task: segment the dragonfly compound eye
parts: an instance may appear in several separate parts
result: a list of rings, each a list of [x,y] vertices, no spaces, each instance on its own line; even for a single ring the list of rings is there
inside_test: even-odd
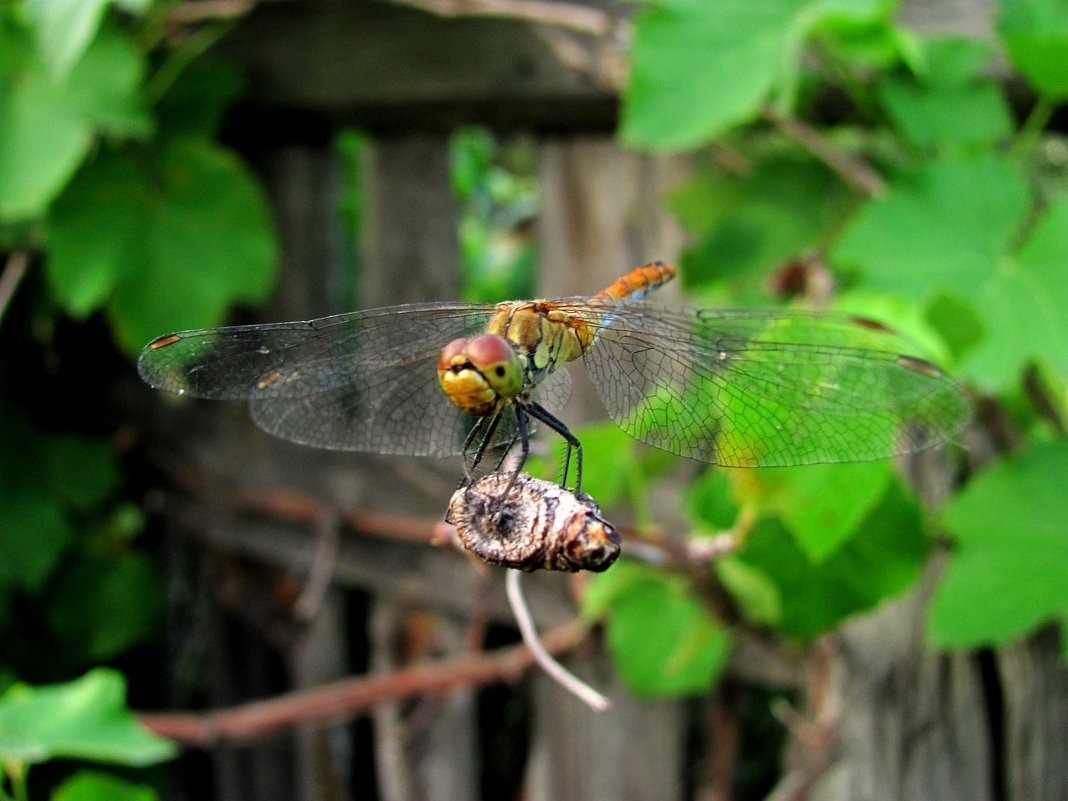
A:
[[[521,360],[510,342],[503,337],[493,334],[484,334],[470,339],[464,349],[464,353],[471,365],[481,373],[485,379],[501,396],[510,398],[518,394],[522,387],[523,373]]]

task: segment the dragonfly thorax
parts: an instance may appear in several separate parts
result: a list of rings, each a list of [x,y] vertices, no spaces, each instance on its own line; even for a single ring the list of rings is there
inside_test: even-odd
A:
[[[513,344],[497,334],[483,334],[469,338],[460,338],[452,341],[442,349],[437,365],[439,382],[443,391],[456,406],[476,416],[487,416],[495,413],[518,396],[523,388],[525,371],[524,361]]]

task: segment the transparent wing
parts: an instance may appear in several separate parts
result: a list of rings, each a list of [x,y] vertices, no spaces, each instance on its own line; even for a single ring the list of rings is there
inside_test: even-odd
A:
[[[268,432],[290,440],[319,447],[414,455],[446,455],[458,453],[474,421],[451,403],[438,386],[436,363],[440,349],[452,339],[483,330],[494,307],[468,304],[431,303],[406,305],[334,316],[313,321],[197,330],[160,337],[143,350],[137,366],[147,384],[177,393],[212,399],[248,399],[254,422]]]
[[[857,317],[782,311],[674,310],[639,302],[560,303],[561,310],[593,327],[597,337],[584,358],[609,415],[630,435],[655,447],[706,462],[730,466],[778,466],[877,459],[922,449],[954,437],[970,418],[970,407],[963,390],[934,365],[914,355],[915,347],[885,326]]]

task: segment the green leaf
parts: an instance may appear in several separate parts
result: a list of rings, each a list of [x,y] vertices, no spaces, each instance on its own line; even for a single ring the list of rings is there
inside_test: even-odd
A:
[[[839,224],[848,199],[845,187],[821,164],[803,156],[783,155],[760,160],[750,174],[743,177],[712,175],[699,176],[673,192],[668,204],[687,227],[701,235],[699,242],[683,256],[683,274],[689,286],[746,274],[766,275],[769,269],[822,245],[832,227]]]
[[[55,295],[72,313],[84,315],[101,304],[106,304],[122,346],[134,354],[150,339],[166,331],[219,324],[232,302],[262,302],[272,285],[277,255],[269,214],[261,190],[245,168],[232,154],[202,139],[179,139],[163,149],[152,169],[120,155],[104,154],[81,174],[55,208],[49,222],[49,250],[48,275]]]
[[[754,500],[763,513],[779,517],[814,564],[824,561],[858,532],[858,528],[882,499],[891,483],[892,474],[889,461],[849,464],[820,464],[797,468],[770,468],[753,475],[750,482],[740,483],[742,495],[748,495],[744,488],[756,489]]]
[[[1015,382],[1023,366],[1032,359],[1045,360],[1061,373],[1068,373],[1068,269],[1068,197],[1061,197],[1046,210],[1018,252],[1000,262],[998,271],[976,289],[976,305],[988,333],[965,358],[964,366],[977,383],[986,388],[1007,388]]]
[[[30,591],[37,591],[53,571],[61,556],[73,539],[73,532],[54,499],[31,490],[13,494],[5,491],[3,516],[0,522],[0,588],[14,587]]]
[[[782,78],[787,63],[796,57],[795,24],[806,3],[802,0],[753,2],[749,0],[673,0],[654,4],[636,16],[631,54],[631,79],[625,95],[622,135],[627,144],[663,148],[692,147],[754,117]]]
[[[902,592],[914,583],[922,567],[929,543],[922,530],[918,510],[896,481],[889,486],[879,505],[871,511],[860,525],[856,535],[819,564],[813,564],[788,531],[776,519],[767,519],[759,523],[746,540],[743,550],[735,557],[777,587],[781,601],[781,617],[776,626],[785,634],[801,637],[813,637],[836,626],[847,616],[870,609],[882,601]]]
[[[110,310],[121,343],[133,354],[150,339],[173,329],[219,324],[230,304],[240,301],[254,303],[264,301],[273,283],[278,256],[270,216],[261,189],[233,154],[201,139],[180,141],[167,149],[161,171],[165,190],[156,207],[146,246],[146,260],[118,289]]]
[[[110,151],[103,151],[79,173],[53,206],[48,223],[48,254],[46,272],[53,295],[67,313],[76,318],[84,318],[102,306],[111,298],[119,284],[138,269],[137,259],[146,256],[131,247],[144,237],[151,223],[151,199],[148,186],[149,178],[137,163]]]
[[[162,609],[159,577],[150,561],[140,554],[128,554],[117,559],[100,559],[84,558],[67,570],[56,588],[48,613],[50,627],[68,650],[76,650],[81,658],[92,663],[113,658],[132,646],[151,639],[156,634]]]
[[[929,634],[937,644],[947,647],[972,647],[989,644],[998,645],[1020,636],[1052,619],[1068,625],[1068,495],[1064,490],[1064,476],[1068,475],[1068,443],[1064,439],[1038,446],[1022,456],[998,461],[970,483],[945,506],[942,521],[955,542],[954,553],[935,593],[929,611]]]
[[[722,134],[731,126],[752,120],[769,99],[785,111],[792,103],[798,81],[801,47],[808,34],[826,24],[885,18],[887,5],[879,0],[653,0],[635,19],[629,84],[626,90],[621,135],[628,144],[663,149],[685,149]]]
[[[28,16],[33,23],[39,47],[45,58],[51,77],[55,80],[63,79],[94,37],[105,8],[110,4],[110,0],[27,0],[26,7]]]
[[[886,198],[868,205],[852,221],[831,257],[839,267],[864,269],[868,285],[919,298],[943,298],[947,293],[972,305],[964,336],[970,346],[962,364],[974,382],[987,389],[1005,390],[1015,382],[1021,368],[1033,359],[1045,359],[1062,371],[1068,368],[1068,281],[1063,266],[1068,255],[1068,198],[1060,197],[1047,208],[1017,252],[1011,252],[1030,207],[1026,183],[1015,168],[992,156],[934,161],[896,182]],[[976,341],[975,323],[982,327],[982,336]]]
[[[199,58],[186,66],[156,106],[159,131],[170,138],[185,136],[214,137],[217,133],[226,110],[241,89],[241,79],[234,66],[220,59]]]
[[[47,482],[54,495],[75,511],[88,512],[101,505],[117,491],[121,479],[115,454],[111,445],[106,441],[73,435],[54,435],[47,438],[42,454]]]
[[[93,771],[80,771],[63,782],[50,796],[51,801],[155,801],[160,797],[152,787],[132,783],[114,775]]]
[[[911,76],[892,74],[886,77],[879,86],[880,99],[898,130],[915,146],[947,149],[991,144],[1012,134],[1013,124],[1009,109],[997,85],[990,80],[977,77],[976,72],[993,54],[986,43],[968,39],[942,39],[928,42],[925,49],[928,70],[925,75]]]
[[[685,496],[689,513],[701,529],[711,532],[718,532],[730,528],[735,525],[738,515],[738,504],[731,494],[731,485],[727,476],[727,471],[714,469],[705,471],[690,484]]]
[[[999,35],[1010,60],[1019,72],[1023,74],[1039,93],[1049,100],[1058,102],[1068,98],[1068,71],[1064,68],[1068,60],[1068,8],[1062,0],[1004,0],[1001,4],[1001,14],[997,26]]]
[[[144,135],[149,128],[148,118],[141,107],[139,90],[143,61],[129,42],[107,26],[102,27],[98,35],[64,80],[56,83],[27,47],[28,33],[14,25],[5,16],[0,18],[0,52],[9,47],[27,53],[17,69],[0,73],[0,217],[16,220],[36,217],[61,190],[84,157],[98,128],[116,134]]]
[[[635,693],[655,695],[680,695],[706,691],[726,665],[730,646],[726,630],[690,595],[683,580],[627,562],[620,562],[609,572],[598,575],[584,601],[584,612],[588,615],[608,614],[607,635],[610,651],[624,681]]]
[[[43,687],[16,684],[0,697],[0,757],[6,760],[41,762],[56,758],[73,758],[135,766],[153,764],[173,757],[176,749],[170,742],[142,728],[125,707],[125,680],[118,672],[96,668],[73,682]]]
[[[782,619],[782,596],[780,590],[766,574],[734,556],[728,556],[716,561],[714,566],[717,577],[736,602],[746,619],[756,623],[773,627],[778,626]]]
[[[886,197],[867,204],[850,222],[830,256],[838,269],[857,269],[864,273],[866,286],[924,299],[948,289],[963,297],[972,297],[977,287],[995,273],[1026,218],[1030,204],[1028,185],[1018,169],[1006,160],[992,155],[935,160],[895,178]]]

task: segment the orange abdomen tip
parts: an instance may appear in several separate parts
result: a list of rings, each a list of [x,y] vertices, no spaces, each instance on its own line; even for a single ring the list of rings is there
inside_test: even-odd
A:
[[[622,299],[642,297],[674,278],[676,274],[675,267],[660,261],[654,261],[633,270],[598,293],[597,297]]]

